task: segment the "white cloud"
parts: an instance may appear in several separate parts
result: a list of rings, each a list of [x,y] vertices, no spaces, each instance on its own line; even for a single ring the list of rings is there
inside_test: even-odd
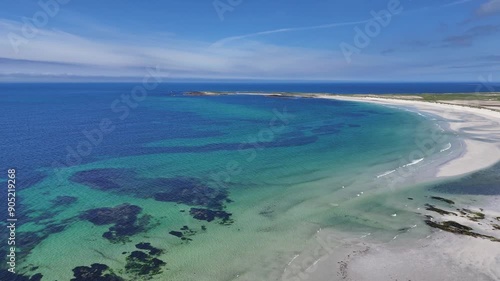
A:
[[[500,0],[488,0],[486,3],[482,4],[476,12],[477,15],[480,16],[487,16],[495,14],[500,13]]]
[[[137,38],[133,42],[125,33],[121,38],[119,33],[113,40],[87,38],[58,30],[40,29],[38,34],[19,46],[19,52],[15,52],[8,40],[0,40],[0,59],[4,59],[0,66],[0,75],[22,75],[33,76],[39,74],[55,76],[60,75],[130,77],[143,75],[144,68],[158,65],[172,77],[211,78],[306,79],[340,79],[355,75],[362,75],[363,67],[357,63],[347,64],[339,50],[324,50],[293,47],[260,43],[255,41],[241,40],[229,45],[213,45],[207,42],[185,41],[176,39],[171,36],[162,37],[153,35]],[[4,20],[0,20],[0,38],[6,38],[10,32],[22,36],[23,23]],[[376,65],[380,62],[377,57],[360,54],[359,59],[363,66],[372,64]],[[383,58],[386,64],[387,58]]]

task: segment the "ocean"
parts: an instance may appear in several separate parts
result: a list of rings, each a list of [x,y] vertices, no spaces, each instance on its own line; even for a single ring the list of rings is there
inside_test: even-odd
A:
[[[466,92],[479,90],[477,84],[428,83],[398,84],[368,83],[361,84],[281,83],[256,84],[242,83],[168,83],[140,92],[133,90],[142,83],[69,84],[0,84],[2,169],[1,180],[6,185],[8,169],[16,169],[16,219],[17,272],[24,276],[43,276],[43,280],[80,280],[88,272],[113,280],[280,280],[284,267],[299,253],[307,249],[315,233],[326,228],[355,234],[373,233],[382,240],[394,237],[404,227],[421,224],[422,216],[407,209],[408,197],[423,197],[427,192],[469,193],[470,185],[465,181],[459,188],[449,182],[430,185],[419,182],[423,175],[431,175],[435,166],[462,153],[458,139],[441,128],[443,120],[406,109],[351,102],[302,98],[277,98],[258,96],[187,96],[184,91],[268,91],[358,93],[376,93]],[[435,131],[442,137],[428,143],[426,136]],[[409,236],[424,234],[429,230],[423,227],[414,230]],[[476,182],[494,173],[484,175],[467,179]],[[5,242],[1,247],[3,256],[8,249]],[[300,267],[290,281],[300,276]],[[2,198],[6,198],[7,189],[2,188]],[[7,220],[7,213],[2,213],[2,223]]]

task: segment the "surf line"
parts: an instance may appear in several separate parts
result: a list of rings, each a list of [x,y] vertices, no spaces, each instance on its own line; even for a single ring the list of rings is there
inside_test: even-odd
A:
[[[375,177],[378,178],[384,177],[397,171],[398,169],[407,167],[410,166],[415,165],[423,161],[424,159],[425,158],[420,158],[402,166],[397,169],[391,170],[377,176]]]

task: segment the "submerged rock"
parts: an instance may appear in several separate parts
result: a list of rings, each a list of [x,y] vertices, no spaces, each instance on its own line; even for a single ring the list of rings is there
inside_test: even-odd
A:
[[[96,225],[104,225],[113,224],[106,233],[101,236],[113,243],[123,242],[127,242],[129,237],[146,230],[150,220],[150,216],[144,215],[141,217],[138,216],[142,210],[140,207],[128,204],[123,204],[118,206],[93,209],[83,212],[80,216],[81,219],[87,220]]]
[[[80,218],[87,220],[91,222],[96,225],[104,225],[111,224],[124,223],[135,219],[142,210],[142,208],[134,205],[127,204],[123,204],[115,207],[109,207],[99,208],[93,209],[86,211],[80,215]]]
[[[163,261],[153,256],[140,251],[133,251],[127,258],[127,262],[125,266],[126,271],[130,274],[136,275],[147,278],[160,273],[162,268],[162,267],[167,264]]]
[[[463,208],[465,209],[462,209],[459,211],[469,219],[476,222],[485,218],[485,214],[480,212],[476,212],[468,209]]]
[[[106,168],[104,169],[94,169],[75,173],[71,178],[72,181],[83,184],[95,189],[107,191],[115,193],[131,195],[140,198],[153,198],[158,201],[178,203],[193,206],[200,206],[215,209],[223,209],[226,202],[230,202],[226,189],[219,189],[213,188],[198,178],[191,177],[151,178],[140,178],[135,171],[131,169]]]
[[[158,201],[171,202],[193,206],[201,206],[216,209],[220,209],[224,208],[224,202],[228,201],[226,190],[220,190],[212,188],[195,178],[189,178],[177,177],[179,178],[163,179],[158,179],[157,183],[164,187],[165,191],[154,194],[154,199]]]
[[[453,212],[443,210],[436,207],[434,205],[426,204],[426,210],[433,211],[442,215],[453,215],[457,216],[457,214]]]
[[[135,245],[137,249],[146,250],[148,250],[150,255],[154,255],[155,256],[159,255],[163,253],[163,251],[159,249],[154,247],[149,243],[143,242],[144,243],[139,243]]]
[[[436,196],[432,196],[429,198],[436,200],[444,202],[450,204],[455,204],[455,202],[451,200],[441,197]]]
[[[188,241],[192,241],[192,239],[188,237],[194,236],[197,232],[191,229],[187,226],[183,226],[180,230],[182,231],[170,231],[169,234],[181,238],[181,240]]]
[[[70,281],[124,281],[124,279],[116,275],[111,271],[107,265],[95,263],[89,267],[85,266],[80,266],[73,269],[74,277]]]
[[[210,222],[216,219],[221,219],[221,224],[229,224],[233,221],[229,218],[233,215],[224,211],[216,211],[208,209],[195,208],[191,208],[190,213],[195,219],[202,220],[209,222]]]
[[[183,237],[183,233],[179,231],[171,231],[168,233],[172,235],[180,238]]]
[[[74,218],[68,218],[70,219],[65,219],[55,222],[52,220],[48,222],[41,222],[37,221],[37,224],[43,226],[43,228],[37,231],[29,232],[25,231],[17,233],[17,241],[21,250],[17,255],[17,259],[20,261],[30,254],[33,249],[46,238],[53,234],[61,232],[70,224],[74,221]]]
[[[500,242],[500,239],[497,238],[492,236],[480,234],[481,233],[472,232],[473,228],[461,224],[453,221],[436,222],[431,220],[425,220],[425,223],[431,227],[440,229],[448,232],[480,238],[488,239],[494,242]]]
[[[5,269],[0,269],[0,280],[11,281],[41,281],[43,276],[42,274],[38,273],[30,277],[31,276],[27,276],[17,273],[12,273]]]

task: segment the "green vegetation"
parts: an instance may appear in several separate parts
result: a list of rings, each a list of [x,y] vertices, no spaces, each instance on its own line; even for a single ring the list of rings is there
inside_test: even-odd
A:
[[[461,212],[462,214],[466,213],[465,214],[470,220],[475,221],[481,220],[485,218],[485,214],[478,212],[472,211],[468,209],[462,209]]]
[[[455,204],[455,202],[449,199],[448,199],[441,197],[435,196],[431,196],[431,200],[432,199],[444,202],[450,204]]]
[[[472,231],[473,230],[471,227],[463,225],[453,221],[447,221],[439,223],[440,222],[435,222],[431,220],[425,220],[425,223],[431,227],[440,229],[448,232],[480,238],[488,239],[494,242],[500,242],[500,239],[497,238],[492,236],[480,234]]]
[[[454,94],[425,94],[419,95],[426,101],[430,101],[434,102],[439,101],[461,100],[468,101],[466,100],[477,101],[500,101],[500,93],[490,93],[486,94],[482,93],[468,93],[458,94],[452,93]]]
[[[453,212],[446,211],[442,209],[440,209],[434,206],[435,205],[426,204],[426,210],[432,211],[438,213],[442,215],[453,215],[457,216],[457,214]]]

